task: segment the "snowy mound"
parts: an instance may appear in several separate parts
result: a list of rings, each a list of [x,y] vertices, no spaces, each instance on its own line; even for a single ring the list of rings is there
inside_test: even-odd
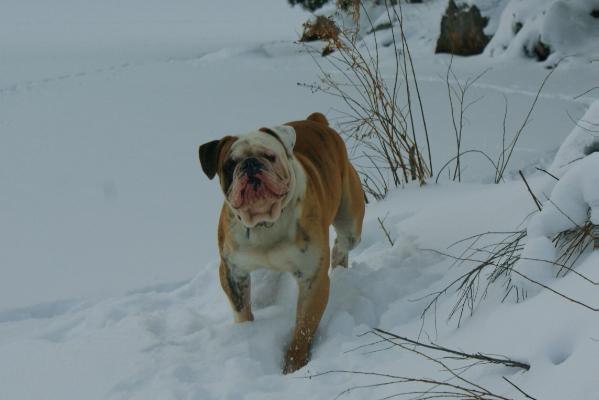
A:
[[[524,56],[533,57],[543,60],[549,56],[548,63],[555,62],[565,56],[576,56],[588,61],[599,54],[599,21],[596,16],[599,9],[599,1],[595,0],[511,0],[503,10],[496,33],[484,52],[491,56],[505,55],[511,58],[515,58]]]
[[[579,160],[594,151],[599,151],[599,129],[596,128],[599,126],[599,101],[594,101],[585,114],[579,121],[577,125],[566,139],[560,148],[550,168],[551,172],[555,175],[560,176],[568,170],[575,161]]]
[[[599,124],[599,101],[595,101],[580,120],[560,148],[550,169],[552,173],[560,178],[552,190],[549,199],[540,213],[534,216],[528,227],[528,233],[530,237],[544,237],[549,238],[562,231],[579,227],[585,224],[589,219],[594,225],[599,225],[599,160],[599,133],[596,128]]]
[[[551,264],[557,259],[557,250],[552,240],[561,232],[581,229],[590,220],[595,225],[599,225],[599,172],[599,153],[593,153],[578,162],[562,177],[553,190],[550,198],[544,205],[542,211],[534,216],[528,226],[527,232],[529,239],[522,255],[523,261],[518,264],[517,271],[541,283],[547,283],[553,277],[559,274],[560,266]],[[529,284],[529,282],[523,282],[528,291],[539,291],[539,286]]]
[[[552,264],[558,257],[556,246],[553,242],[560,232],[581,230],[589,221],[595,225],[599,225],[599,135],[589,127],[599,124],[599,101],[595,101],[559,149],[551,169],[555,175],[559,177],[541,211],[532,217],[527,229],[528,241],[516,270],[518,275],[523,274],[537,282],[546,283],[559,274],[560,266]],[[539,287],[528,280],[516,277],[520,286],[526,287],[528,291],[538,292]]]
[[[588,219],[588,213],[590,209],[590,221],[599,226],[599,153],[593,153],[579,161],[562,177],[553,190],[550,198],[551,202],[543,208],[542,212],[535,216],[528,227],[528,234],[532,237],[550,237],[562,231],[582,226]]]

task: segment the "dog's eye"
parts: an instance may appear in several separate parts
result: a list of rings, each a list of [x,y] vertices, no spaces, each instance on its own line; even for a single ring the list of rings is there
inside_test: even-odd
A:
[[[271,154],[265,154],[264,157],[265,158],[270,162],[272,163],[276,160],[276,156]]]
[[[233,160],[230,160],[225,163],[224,168],[223,168],[225,173],[232,174],[236,166],[237,162]]]

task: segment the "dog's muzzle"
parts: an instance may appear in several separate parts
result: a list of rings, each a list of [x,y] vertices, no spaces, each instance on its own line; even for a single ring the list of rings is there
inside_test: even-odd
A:
[[[248,180],[248,184],[252,187],[254,191],[258,190],[263,181],[259,178],[257,176],[262,170],[264,166],[257,158],[251,157],[243,161],[241,168],[242,173],[246,175]]]
[[[241,170],[249,177],[253,177],[262,170],[263,166],[263,165],[258,159],[254,157],[251,157],[244,160],[241,166]]]

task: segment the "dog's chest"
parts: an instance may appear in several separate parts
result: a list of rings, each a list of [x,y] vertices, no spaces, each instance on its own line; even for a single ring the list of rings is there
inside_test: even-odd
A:
[[[280,230],[275,228],[271,231],[267,228],[256,230],[245,231],[242,235],[236,235],[236,248],[225,255],[229,265],[240,272],[250,272],[264,268],[276,271],[311,275],[316,266],[315,259],[318,258],[315,247],[300,243],[295,239],[297,235],[294,229],[287,230]]]
[[[242,248],[230,254],[229,259],[234,267],[240,271],[247,272],[251,272],[255,270],[264,268],[284,272],[294,272],[300,268],[301,260],[301,255],[296,246],[289,244],[280,244],[271,248]]]

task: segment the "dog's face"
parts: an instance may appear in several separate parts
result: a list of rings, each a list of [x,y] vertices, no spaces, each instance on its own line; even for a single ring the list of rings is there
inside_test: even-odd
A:
[[[295,188],[295,176],[292,165],[295,140],[295,130],[289,126],[279,126],[272,128],[265,128],[237,137],[227,136],[220,140],[213,141],[200,146],[199,151],[200,162],[205,173],[211,179],[218,174],[226,202],[236,216],[249,228],[265,222],[269,223],[274,222],[280,217],[282,209],[286,206]]]

